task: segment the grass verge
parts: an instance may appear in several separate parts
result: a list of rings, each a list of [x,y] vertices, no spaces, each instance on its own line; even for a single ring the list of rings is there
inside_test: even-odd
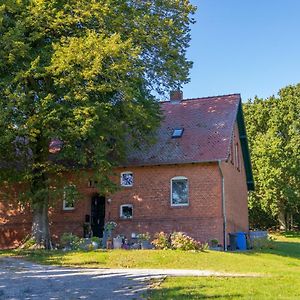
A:
[[[234,273],[255,273],[267,275],[268,277],[250,278],[167,278],[158,288],[151,291],[148,298],[155,299],[199,299],[203,298],[226,299],[300,299],[300,234],[289,233],[281,236],[276,236],[275,249],[270,250],[239,252],[216,252],[212,251],[202,252],[187,252],[167,250],[158,251],[148,250],[129,251],[123,250],[85,252],[81,251],[68,252],[56,251],[1,251],[0,255],[20,256],[30,261],[45,264],[77,267],[102,268],[165,268],[210,270]]]
[[[146,297],[154,300],[163,299],[225,299],[300,299],[300,233],[288,233],[282,236],[277,236],[276,248],[273,250],[267,250],[259,252],[237,253],[238,258],[234,263],[233,270],[239,270],[242,268],[244,272],[254,270],[258,273],[263,273],[268,275],[267,277],[257,278],[215,278],[211,277],[207,278],[187,277],[168,278],[162,282],[160,286],[151,290]],[[223,256],[227,261],[230,256]]]

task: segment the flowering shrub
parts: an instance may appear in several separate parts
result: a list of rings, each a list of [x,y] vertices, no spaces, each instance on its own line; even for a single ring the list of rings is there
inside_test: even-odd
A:
[[[161,249],[163,250],[170,249],[187,251],[189,250],[204,251],[208,249],[209,248],[207,243],[203,244],[195,240],[189,236],[182,232],[173,232],[170,236],[163,232],[160,232],[155,234],[155,238],[152,242],[152,245],[157,249]]]
[[[163,250],[170,249],[170,244],[169,237],[166,233],[162,232],[161,232],[154,234],[155,239],[152,241],[152,245],[157,249],[161,249]]]
[[[206,244],[202,244],[191,237],[182,232],[173,232],[171,236],[171,245],[172,249],[181,250],[185,251],[192,250],[204,251],[208,249],[208,245]]]
[[[141,233],[137,235],[138,240],[143,241],[149,241],[151,238],[149,232],[145,232],[147,233]]]
[[[181,232],[173,232],[171,236],[171,245],[172,249],[185,250],[199,250],[200,246],[198,242],[192,238],[185,234]]]

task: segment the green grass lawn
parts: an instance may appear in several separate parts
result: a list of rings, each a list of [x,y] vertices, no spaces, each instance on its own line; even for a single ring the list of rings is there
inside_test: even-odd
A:
[[[242,253],[235,253],[236,259],[232,259],[232,253],[223,253],[223,271],[227,269],[227,263],[234,263],[233,270],[245,272],[254,272],[267,275],[266,277],[250,278],[215,278],[211,277],[207,278],[186,277],[178,278],[167,278],[160,286],[149,293],[149,298],[154,300],[159,299],[255,299],[300,299],[300,234],[291,233],[284,236],[277,236],[276,249],[266,251]],[[216,270],[215,265],[211,268]]]
[[[253,273],[264,275],[266,277],[248,278],[168,278],[158,288],[153,290],[148,297],[152,299],[199,299],[203,298],[222,299],[300,299],[300,235],[290,233],[284,236],[276,236],[275,249],[269,250],[241,252],[216,252],[212,251],[202,252],[186,252],[167,250],[163,251],[143,250],[128,250],[99,251],[85,252],[81,251],[73,252],[51,251],[1,251],[0,255],[18,255],[28,260],[44,264],[84,267],[113,268],[167,268],[212,270],[224,272]]]

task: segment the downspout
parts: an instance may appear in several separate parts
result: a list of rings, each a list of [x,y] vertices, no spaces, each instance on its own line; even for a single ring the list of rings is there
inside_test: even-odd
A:
[[[223,239],[224,251],[227,251],[227,238],[226,234],[227,228],[226,213],[225,196],[225,191],[224,176],[221,167],[221,160],[218,160],[218,164],[221,177],[222,181],[222,190],[221,195],[222,203],[222,207],[223,225]]]

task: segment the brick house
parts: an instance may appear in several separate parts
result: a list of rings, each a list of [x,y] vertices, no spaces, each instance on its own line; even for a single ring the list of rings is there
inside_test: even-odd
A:
[[[92,181],[78,183],[77,188],[80,192],[82,200],[75,202],[62,200],[50,211],[51,231],[55,239],[65,232],[71,232],[83,237],[83,224],[90,224],[94,235],[101,237],[105,221],[112,220],[118,223],[115,234],[123,234],[129,238],[138,233],[163,231],[169,233],[175,231],[183,231],[203,243],[216,238],[225,248],[228,242],[228,232],[248,231],[248,216],[247,197],[248,191],[254,188],[251,166],[242,109],[240,94],[182,100],[182,92],[172,92],[170,101],[160,102],[164,118],[157,133],[157,142],[151,146],[131,151],[128,155],[126,163],[115,170],[116,175],[115,182],[120,185],[120,190],[112,195],[99,195]],[[7,204],[0,200],[0,248],[16,246],[25,235],[30,231],[31,219],[29,208],[19,207],[16,211],[16,204]]]

